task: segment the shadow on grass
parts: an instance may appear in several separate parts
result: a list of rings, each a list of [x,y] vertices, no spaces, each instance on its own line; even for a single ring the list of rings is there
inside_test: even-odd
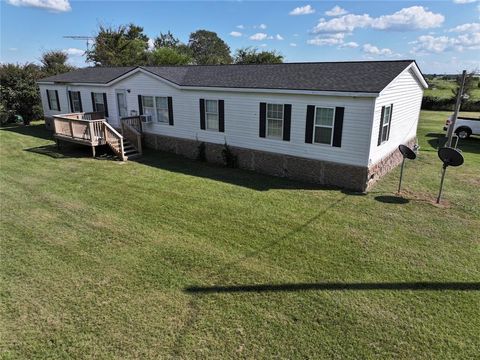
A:
[[[457,147],[463,152],[468,153],[480,154],[480,138],[472,136],[467,139],[459,139]],[[436,151],[441,147],[445,146],[447,138],[446,138],[445,134],[441,133],[427,133],[426,137],[430,138],[427,141],[432,148],[434,148],[429,151]]]
[[[448,290],[457,291],[480,291],[480,282],[403,282],[395,283],[391,282],[367,283],[327,283],[304,283],[282,284],[265,284],[243,285],[211,286],[190,286],[185,288],[184,291],[189,294],[216,293],[243,293],[256,292],[260,293],[265,292],[291,292],[315,290],[318,291],[356,291],[377,290],[410,291],[444,291]]]
[[[376,196],[374,199],[377,201],[384,203],[393,204],[405,204],[409,202],[409,200],[405,198],[399,196],[381,195],[380,196]]]
[[[314,184],[261,174],[247,170],[235,168],[226,168],[219,165],[188,159],[180,155],[173,154],[156,150],[146,149],[142,157],[133,160],[138,163],[172,172],[179,173],[190,176],[199,177],[230,184],[260,191],[267,191],[271,189],[288,189],[311,190],[327,190],[340,191],[340,188]]]
[[[53,136],[53,132],[46,129],[44,124],[42,121],[41,123],[37,123],[27,126],[24,125],[10,124],[0,128],[1,131],[7,131],[14,132],[18,134],[39,138],[47,140],[54,140]]]

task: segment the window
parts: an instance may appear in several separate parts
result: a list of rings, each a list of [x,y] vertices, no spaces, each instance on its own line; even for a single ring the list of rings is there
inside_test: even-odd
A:
[[[156,105],[156,109],[157,119],[156,117],[157,122],[162,123],[168,123],[169,121],[168,106],[168,101],[167,97],[156,97],[155,99]]]
[[[168,98],[164,97],[142,96],[142,100],[143,114],[152,116],[152,120],[161,123],[169,123],[168,104]]]
[[[282,139],[283,135],[283,104],[267,104],[267,116],[266,114],[267,130],[266,137],[276,139]]]
[[[219,130],[219,119],[218,104],[218,100],[205,100],[205,105],[206,125],[206,129],[211,130]]]
[[[385,106],[384,109],[382,123],[380,129],[381,132],[380,137],[380,143],[385,143],[388,139],[389,130],[391,122],[391,105],[389,106]]]
[[[98,112],[102,112],[106,115],[104,116],[108,116],[106,113],[106,107],[104,103],[104,94],[102,93],[94,93],[92,94],[93,104],[93,110]]]
[[[59,102],[58,104],[57,97],[57,91],[55,90],[47,90],[47,94],[48,102],[50,110],[54,110],[59,111],[60,109]]]
[[[335,111],[334,108],[329,108],[317,107],[316,109],[314,125],[314,143],[332,145],[333,136],[334,120],[334,115]]]
[[[82,109],[81,96],[79,91],[71,91],[70,94],[71,100],[72,112],[82,112]]]

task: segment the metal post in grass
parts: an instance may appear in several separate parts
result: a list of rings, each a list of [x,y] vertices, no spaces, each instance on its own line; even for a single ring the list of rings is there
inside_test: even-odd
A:
[[[442,174],[439,192],[437,198],[436,203],[439,204],[441,199],[443,188],[444,181],[446,170],[448,166],[452,166],[456,167],[462,165],[464,161],[463,155],[462,155],[460,150],[452,148],[446,147],[442,147],[444,148],[439,149],[438,154],[439,157],[443,163]]]
[[[467,72],[466,70],[463,70],[461,83],[457,96],[454,112],[453,117],[450,124],[449,125],[447,135],[447,140],[446,145],[447,147],[451,147],[452,139],[455,126],[463,97],[464,88]]]
[[[410,159],[412,160],[416,158],[416,153],[411,149],[405,145],[401,144],[398,148],[401,153],[403,158],[401,166],[399,183],[397,193],[400,194],[403,176],[405,161],[406,159]]]

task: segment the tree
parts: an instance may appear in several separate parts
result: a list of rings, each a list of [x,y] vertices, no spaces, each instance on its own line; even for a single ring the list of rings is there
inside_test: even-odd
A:
[[[166,34],[160,33],[154,40],[154,46],[156,49],[165,47],[168,48],[176,48],[179,44],[180,46],[180,40],[173,35],[169,30]]]
[[[249,47],[245,48],[241,48],[236,50],[234,57],[234,64],[274,64],[283,63],[283,56],[275,51],[260,51],[256,48]]]
[[[230,55],[230,47],[214,32],[203,30],[198,30],[190,34],[188,46],[192,52],[192,56],[197,64],[229,64],[233,61]]]
[[[45,76],[49,76],[67,72],[72,70],[75,68],[67,63],[68,56],[65,52],[57,50],[52,50],[43,53],[40,61],[42,65],[42,70]]]
[[[43,117],[40,95],[36,81],[44,75],[40,66],[30,63],[24,65],[14,64],[4,64],[0,65],[0,95],[1,107],[6,112],[1,116],[10,120],[15,115],[21,115],[27,121]]]
[[[157,48],[151,51],[148,55],[149,61],[148,59],[148,64],[152,66],[169,65],[184,65],[192,63],[193,59],[189,55],[180,53],[176,48],[162,47],[161,48]]]
[[[127,66],[144,65],[147,61],[148,37],[143,32],[143,28],[132,24],[126,25],[121,25],[116,28],[112,27],[106,27],[100,26],[98,33],[95,38],[95,42],[91,50],[87,50],[87,61],[91,61],[97,66]]]

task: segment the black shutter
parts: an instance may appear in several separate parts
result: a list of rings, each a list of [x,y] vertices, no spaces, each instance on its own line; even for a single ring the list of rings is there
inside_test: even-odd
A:
[[[49,93],[49,90],[46,90],[47,97],[49,110],[52,110],[51,105]]]
[[[79,102],[80,108],[80,112],[83,112],[83,108],[82,104],[81,95],[80,91],[77,91],[78,95]]]
[[[59,90],[55,90],[55,94],[57,103],[57,110],[60,111],[61,111],[61,108],[59,100],[58,91]]]
[[[173,126],[174,124],[173,106],[173,101],[172,97],[168,97],[168,109],[169,125]]]
[[[204,99],[200,99],[199,102],[200,120],[200,129],[205,130],[205,101]]]
[[[392,126],[392,120],[393,108],[393,104],[391,104],[390,107],[390,116],[388,129],[387,134],[387,139],[386,137],[387,142],[389,140],[390,130]]]
[[[95,93],[91,92],[92,108],[93,110],[91,111],[96,112],[96,110],[95,99],[94,94]]]
[[[290,141],[291,123],[291,113],[292,105],[290,104],[284,104],[284,110],[283,129],[283,140],[286,141]]]
[[[225,127],[224,110],[224,100],[219,100],[218,102],[219,120],[219,132],[223,132],[225,131]]]
[[[108,114],[108,110],[107,97],[106,93],[103,93],[104,109],[104,116],[106,117],[110,116]]]
[[[74,111],[73,106],[72,96],[72,92],[70,91],[68,91],[69,102],[70,106],[70,110],[73,114]]]
[[[312,143],[313,141],[313,130],[314,122],[315,110],[315,106],[313,105],[308,105],[307,108],[306,117],[305,138],[305,143]]]
[[[380,126],[379,127],[378,141],[377,146],[379,146],[382,142],[382,132],[383,120],[384,116],[385,106],[383,106],[381,110]]]
[[[333,137],[333,141],[332,145],[335,147],[341,147],[342,133],[343,127],[344,111],[344,107],[336,107],[335,110],[334,130]]]
[[[143,110],[142,99],[142,95],[138,95],[138,103],[139,115],[143,115]]]
[[[262,102],[259,106],[259,136],[264,138],[266,135],[266,103]]]

